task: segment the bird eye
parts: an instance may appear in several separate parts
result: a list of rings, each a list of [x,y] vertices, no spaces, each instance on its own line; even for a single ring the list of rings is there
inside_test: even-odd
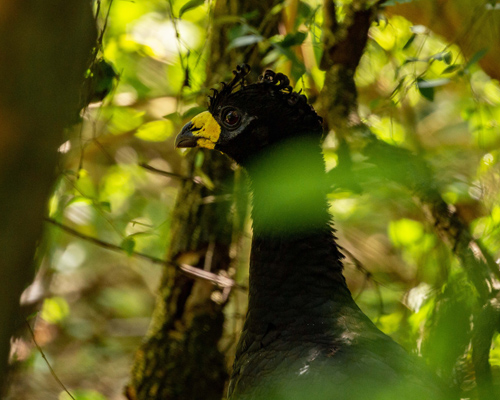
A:
[[[239,123],[241,118],[240,117],[239,113],[235,110],[230,110],[225,114],[224,119],[224,123],[229,127],[236,127]]]

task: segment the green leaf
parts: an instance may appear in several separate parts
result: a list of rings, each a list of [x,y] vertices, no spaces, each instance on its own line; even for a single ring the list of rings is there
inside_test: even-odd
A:
[[[197,168],[201,168],[202,164],[203,166],[204,158],[204,153],[200,151],[196,153],[195,160],[195,167]]]
[[[434,93],[435,95],[434,87],[430,86],[425,86],[426,81],[422,80],[418,80],[420,81],[417,81],[417,87],[421,95],[428,100],[432,102],[434,99]]]
[[[406,59],[405,59],[402,65],[405,65],[409,63],[415,62],[424,61],[414,57],[410,57]]]
[[[182,119],[189,119],[197,115],[202,112],[207,110],[206,107],[198,106],[196,106],[189,109],[182,114]]]
[[[408,40],[403,47],[403,50],[405,50],[409,48],[415,39],[417,35],[414,32],[411,37]]]
[[[46,298],[43,304],[41,313],[41,317],[46,321],[53,324],[57,324],[63,320],[69,315],[70,309],[68,304],[64,298],[60,297],[54,297],[50,298]]]
[[[307,36],[307,33],[298,31],[300,32],[287,34],[280,44],[284,47],[290,47],[295,45],[299,45],[303,43]]]
[[[100,111],[102,119],[109,121],[107,127],[110,133],[118,135],[136,129],[143,123],[145,111],[140,111],[130,107],[108,106],[110,107],[103,107]]]
[[[179,12],[179,18],[181,18],[184,13],[188,11],[198,7],[204,4],[204,0],[191,0],[182,6]]]
[[[424,234],[423,226],[420,222],[404,218],[396,221],[391,221],[389,224],[389,236],[393,244],[398,247],[404,246],[408,246],[416,243],[421,240]]]
[[[172,135],[174,128],[172,121],[168,120],[159,120],[150,122],[143,125],[136,131],[135,136],[140,139],[147,141],[156,142],[160,142],[165,140]]]
[[[78,400],[107,400],[107,397],[96,391],[92,390],[81,389],[72,390],[72,397],[64,391],[59,394],[58,400],[69,400],[73,399]]]
[[[446,64],[451,65],[452,59],[452,53],[450,52],[446,52],[445,56],[444,56],[443,60]]]
[[[446,74],[454,72],[462,68],[462,64],[454,64],[449,66],[442,71],[442,74]]]
[[[111,212],[111,203],[108,201],[103,201],[99,203],[101,207],[102,210],[107,212]]]
[[[25,318],[27,322],[28,321],[29,321],[33,319],[38,316],[39,312],[38,310],[30,314]]]
[[[487,48],[483,48],[474,54],[468,62],[465,67],[465,69],[467,69],[471,66],[476,63],[481,59],[482,59],[489,49]]]
[[[445,85],[450,82],[450,79],[444,78],[443,79],[425,80],[421,78],[417,80],[417,87],[422,96],[426,98],[427,100],[432,101],[434,100],[434,96],[435,92],[434,88]]]
[[[415,0],[388,0],[381,5],[386,6],[395,6],[396,4],[397,3],[402,4],[407,3],[409,3]]]
[[[127,253],[127,255],[131,256],[133,253],[136,244],[135,239],[129,236],[123,240],[121,244],[121,248]]]
[[[298,9],[297,14],[304,18],[308,18],[312,16],[314,11],[312,7],[310,5],[303,1],[299,1]]]
[[[181,124],[182,120],[181,116],[179,112],[173,112],[162,117],[164,118],[171,121],[175,124]]]
[[[241,17],[246,20],[249,21],[256,18],[260,15],[259,11],[256,9],[246,13],[242,14]]]
[[[230,50],[234,48],[242,47],[251,45],[260,42],[264,39],[262,36],[254,34],[250,34],[252,35],[247,35],[239,37],[236,38],[231,41],[226,50]]]
[[[433,59],[436,60],[444,61],[445,63],[450,64],[452,59],[452,57],[451,52],[439,52],[428,58],[431,60]]]

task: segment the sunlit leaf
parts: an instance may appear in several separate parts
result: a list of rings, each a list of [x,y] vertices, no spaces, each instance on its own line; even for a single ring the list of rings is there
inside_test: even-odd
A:
[[[72,396],[76,400],[107,400],[107,397],[94,390],[78,389],[76,390],[71,390],[71,396],[65,391],[61,392],[58,397],[58,400],[72,400]]]
[[[409,48],[414,41],[416,37],[416,35],[417,34],[413,33],[403,47],[403,50],[405,50]]]
[[[181,18],[184,13],[188,11],[198,7],[204,4],[204,0],[191,0],[182,6],[179,12],[179,18]]]
[[[147,123],[143,125],[139,128],[135,134],[137,138],[147,141],[156,142],[164,141],[173,134],[174,124],[169,120],[160,120]]]
[[[232,40],[228,46],[227,50],[230,50],[234,48],[242,47],[247,46],[261,42],[264,38],[263,37],[259,35],[251,34],[252,35],[247,35],[235,38],[236,39]]]
[[[116,107],[105,107],[101,111],[103,119],[109,121],[107,127],[110,133],[115,134],[121,134],[130,131],[139,127],[143,122],[145,112],[136,110],[136,109],[129,107]]]
[[[64,298],[60,297],[52,297],[44,300],[42,308],[40,315],[44,320],[50,323],[56,324],[64,320],[69,314],[70,309],[68,303]]]
[[[389,236],[392,242],[396,246],[407,246],[415,243],[419,241],[423,236],[424,232],[423,227],[421,223],[417,221],[404,218],[397,221],[391,221],[389,224]]]

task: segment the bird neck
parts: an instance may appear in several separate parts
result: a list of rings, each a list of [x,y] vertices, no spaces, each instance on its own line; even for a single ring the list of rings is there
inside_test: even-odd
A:
[[[324,161],[318,141],[299,140],[272,147],[246,168],[250,177],[253,195],[253,238],[250,267],[249,313],[247,323],[254,326],[251,331],[266,329],[266,322],[290,326],[297,323],[299,315],[306,315],[316,321],[323,316],[330,316],[334,309],[352,301],[342,273],[341,254],[336,244],[326,198]]]

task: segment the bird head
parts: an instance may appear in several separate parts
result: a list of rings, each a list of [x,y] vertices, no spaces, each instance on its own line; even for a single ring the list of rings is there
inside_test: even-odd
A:
[[[230,83],[223,83],[220,91],[213,89],[214,93],[210,98],[208,110],[198,115],[185,125],[175,141],[175,146],[180,148],[199,147],[218,150],[228,155],[243,166],[264,149],[291,138],[307,136],[316,138],[319,145],[322,133],[322,120],[308,103],[304,95],[293,91],[288,78],[284,74],[266,70],[256,83],[246,84],[245,79],[250,70],[248,65],[244,64],[239,66],[233,71],[234,77]]]

